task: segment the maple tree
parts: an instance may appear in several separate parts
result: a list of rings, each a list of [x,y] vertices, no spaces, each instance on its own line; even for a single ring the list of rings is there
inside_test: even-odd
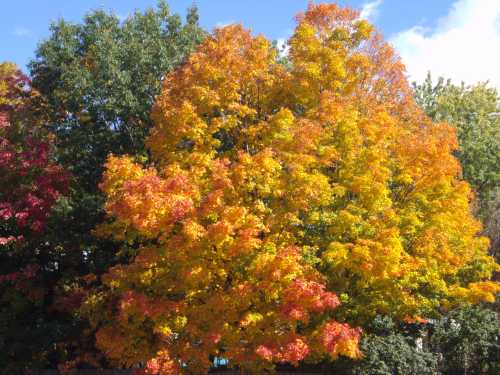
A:
[[[0,68],[0,164],[2,175],[2,183],[0,203],[0,214],[3,230],[10,223],[20,229],[29,228],[33,233],[41,231],[51,208],[67,181],[67,176],[62,171],[60,167],[52,163],[49,158],[49,144],[39,139],[40,129],[32,128],[25,121],[30,120],[29,115],[23,119],[32,98],[37,95],[29,90],[29,78],[21,73],[15,65],[8,63],[1,63]],[[5,245],[22,240],[19,236],[0,237],[0,244]]]
[[[51,148],[50,139],[39,124],[44,112],[37,92],[31,89],[29,78],[25,75],[12,63],[0,63],[0,70],[0,278],[0,315],[2,323],[0,330],[0,355],[5,371],[11,371],[19,365],[25,368],[31,364],[40,362],[44,351],[39,347],[44,347],[46,341],[40,338],[45,336],[47,327],[43,321],[43,308],[48,292],[45,283],[46,263],[40,261],[46,257],[45,244],[40,241],[51,212],[58,198],[67,191],[70,176],[51,159]],[[17,344],[22,341],[26,341],[26,336],[39,338],[41,340],[30,340],[24,345]]]
[[[360,330],[354,327],[382,314],[413,320],[465,301],[493,300],[499,285],[487,280],[498,266],[487,254],[488,240],[477,236],[480,226],[470,213],[471,190],[458,176],[460,165],[451,153],[457,148],[454,130],[448,124],[432,122],[416,105],[398,57],[367,21],[359,19],[358,12],[330,4],[310,4],[306,12],[298,16],[286,67],[264,36],[254,37],[238,24],[216,29],[178,69],[166,76],[162,91],[153,108],[154,126],[146,143],[151,153],[151,163],[125,156],[109,156],[101,188],[107,196],[106,208],[111,220],[96,232],[123,242],[137,254],[130,264],[113,266],[104,277],[105,288],[95,292],[82,307],[97,328],[97,344],[114,363],[125,366],[147,361],[147,373],[201,373],[207,370],[214,355],[228,359],[230,365],[258,372],[280,362],[296,363],[345,356],[357,358]]]

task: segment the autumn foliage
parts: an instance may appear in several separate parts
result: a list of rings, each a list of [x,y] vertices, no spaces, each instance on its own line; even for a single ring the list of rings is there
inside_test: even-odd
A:
[[[492,301],[499,286],[486,280],[497,266],[487,254],[488,240],[477,236],[480,226],[470,213],[471,190],[459,177],[460,165],[451,153],[457,146],[454,132],[449,125],[431,122],[415,104],[401,64],[389,45],[354,11],[332,5],[312,5],[297,17],[298,24],[290,41],[289,64],[281,64],[277,53],[263,36],[254,37],[238,24],[216,29],[179,69],[168,75],[153,110],[154,127],[147,142],[153,161],[148,165],[128,157],[109,156],[102,188],[107,197],[106,209],[111,220],[95,232],[124,242],[124,248],[137,254],[130,264],[114,266],[104,277],[105,288],[92,295],[83,307],[98,328],[97,345],[118,365],[128,366],[147,361],[146,372],[155,374],[204,373],[215,356],[228,359],[230,365],[258,372],[284,361],[293,364],[343,356],[358,358],[359,327],[380,313],[400,319],[417,319],[466,301]]]
[[[22,245],[26,236],[39,234],[42,230],[52,207],[61,193],[67,190],[68,182],[68,175],[60,167],[50,160],[50,145],[47,139],[43,139],[42,131],[37,120],[39,105],[37,101],[37,93],[30,88],[29,79],[12,63],[1,63],[0,68],[0,173],[1,177],[0,196],[0,248],[4,254],[8,250]],[[1,275],[0,280],[12,279],[13,276]]]
[[[43,101],[36,91],[32,89],[30,80],[13,63],[0,63],[0,322],[0,360],[2,373],[18,373],[20,363],[23,368],[31,368],[45,361],[47,346],[51,351],[55,346],[47,336],[48,327],[53,328],[48,321],[47,316],[56,314],[47,308],[51,303],[52,290],[54,283],[50,277],[55,273],[53,263],[47,260],[52,249],[45,237],[45,230],[52,211],[59,197],[68,191],[69,175],[53,159],[51,139],[43,128]]]

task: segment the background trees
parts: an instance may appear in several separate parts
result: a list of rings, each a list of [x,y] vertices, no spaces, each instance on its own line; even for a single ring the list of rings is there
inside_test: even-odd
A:
[[[489,252],[498,260],[500,241],[500,179],[498,164],[500,160],[500,98],[497,91],[486,83],[480,83],[470,86],[453,84],[441,77],[433,84],[430,72],[424,83],[414,85],[416,100],[430,117],[437,121],[446,121],[456,128],[458,140],[458,148],[455,153],[461,163],[463,178],[471,184],[475,192],[474,211],[484,224],[483,233],[490,238]],[[498,372],[498,347],[500,319],[497,305],[488,304],[472,307],[467,307],[449,312],[440,319],[432,331],[432,346],[428,349],[441,354],[440,369],[444,374],[463,373],[475,373],[486,374]]]
[[[189,8],[185,24],[178,15],[171,15],[165,1],[159,1],[157,9],[148,9],[144,13],[136,12],[121,22],[116,15],[97,10],[88,14],[82,24],[72,24],[62,20],[52,24],[50,37],[41,43],[30,66],[33,84],[48,101],[54,132],[58,135],[59,157],[78,178],[78,185],[94,191],[101,177],[103,163],[108,153],[120,154],[125,153],[144,154],[143,141],[152,123],[150,119],[150,109],[160,89],[162,78],[185,58],[201,40],[205,33],[198,27],[198,16],[195,8]]]
[[[47,100],[50,117],[50,130],[57,138],[57,160],[75,176],[71,194],[65,202],[65,208],[59,224],[65,228],[64,248],[70,253],[81,257],[85,252],[85,263],[78,259],[81,274],[92,272],[102,273],[113,262],[114,254],[112,245],[97,241],[89,232],[103,219],[102,210],[103,199],[97,187],[102,175],[104,161],[109,153],[118,154],[128,153],[147,157],[143,144],[144,138],[151,125],[149,112],[164,75],[185,58],[202,38],[203,32],[198,25],[198,17],[195,8],[189,9],[186,24],[176,15],[171,15],[165,2],[160,1],[157,9],[149,9],[143,14],[137,11],[122,22],[114,15],[96,10],[87,16],[82,24],[71,24],[61,20],[51,26],[51,36],[41,43],[36,53],[37,57],[30,65],[33,84]]]
[[[465,308],[456,310],[451,312],[437,322],[432,333],[431,342],[431,350],[441,354],[440,369],[443,374],[455,374],[459,373],[470,374],[496,374],[500,368],[500,320],[496,311],[479,306],[470,306]]]

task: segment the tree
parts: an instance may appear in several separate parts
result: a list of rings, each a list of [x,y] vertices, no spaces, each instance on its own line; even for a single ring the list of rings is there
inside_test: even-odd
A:
[[[479,306],[470,306],[455,310],[444,317],[435,325],[432,337],[432,349],[442,355],[440,369],[443,374],[496,374],[500,369],[500,319],[496,311]]]
[[[452,155],[457,143],[451,126],[431,122],[415,104],[401,64],[389,46],[357,12],[331,4],[309,5],[290,40],[289,68],[279,64],[276,52],[263,36],[253,37],[238,24],[215,30],[189,58],[187,62],[167,76],[152,112],[154,124],[146,143],[152,155],[150,164],[129,156],[109,156],[102,186],[107,197],[106,208],[111,221],[98,232],[136,246],[137,254],[130,264],[113,266],[104,278],[106,287],[89,297],[85,309],[98,329],[97,344],[114,363],[124,366],[147,361],[149,373],[205,372],[212,356],[224,356],[232,366],[260,371],[276,362],[316,361],[341,354],[357,358],[359,332],[341,321],[365,323],[380,313],[413,318],[465,301],[492,300],[499,286],[486,280],[497,266],[487,254],[487,240],[476,235],[481,226],[470,214],[469,203],[471,196],[468,184],[458,179],[459,163]]]
[[[350,375],[394,375],[419,374],[434,375],[438,374],[438,360],[439,354],[428,350],[427,337],[428,322],[396,322],[386,316],[377,316],[368,324],[360,342],[360,348],[363,354],[362,358],[358,360],[344,358],[329,364],[323,364],[323,373]]]
[[[42,110],[38,93],[31,89],[29,79],[12,63],[0,63],[0,70],[0,263],[0,362],[5,373],[46,363],[46,354],[51,351],[53,343],[50,339],[58,336],[56,332],[50,332],[56,326],[49,321],[47,314],[53,291],[50,287],[50,267],[58,267],[49,260],[49,250],[43,240],[43,233],[52,210],[61,194],[67,193],[69,174],[52,160],[52,147],[51,140],[41,125]]]
[[[350,373],[358,375],[394,375],[417,374],[425,374],[432,375],[436,374],[436,360],[433,353],[420,352],[412,344],[408,342],[408,338],[400,334],[394,333],[387,336],[369,335],[364,336],[361,345],[361,349],[364,354],[363,360],[358,362],[351,362],[350,372],[345,372],[346,374]]]
[[[143,140],[152,124],[148,114],[156,96],[160,92],[161,81],[165,74],[182,62],[185,56],[192,52],[205,33],[199,28],[197,11],[195,7],[188,9],[185,25],[178,15],[171,15],[166,1],[159,1],[157,9],[149,9],[142,13],[137,11],[121,22],[117,16],[100,10],[89,13],[82,24],[74,24],[61,20],[51,25],[49,38],[41,43],[36,52],[37,56],[30,65],[34,85],[48,101],[56,132],[64,152],[60,158],[71,166],[85,184],[95,188],[101,177],[102,165],[108,152],[138,154],[144,151]],[[89,149],[78,147],[80,143],[89,144]]]
[[[488,87],[487,83],[480,83],[472,86],[456,85],[440,77],[435,85],[429,73],[424,83],[418,85],[414,84],[416,99],[428,115],[435,121],[446,121],[456,128],[459,147],[456,154],[461,163],[463,178],[471,184],[477,196],[475,211],[485,224],[485,234],[491,239],[491,255],[498,254],[500,247],[499,225],[500,221],[500,173],[498,167],[500,160],[500,97],[496,89]]]

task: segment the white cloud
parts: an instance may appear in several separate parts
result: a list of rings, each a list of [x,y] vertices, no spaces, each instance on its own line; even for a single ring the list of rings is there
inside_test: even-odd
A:
[[[456,83],[464,82],[469,84],[489,80],[492,85],[500,89],[500,0],[458,0],[454,4],[447,15],[438,21],[437,26],[432,29],[416,26],[395,35],[391,40],[401,56],[407,68],[410,80],[419,82],[424,79],[429,70],[434,77],[441,76],[449,78]]]
[[[364,4],[360,12],[360,18],[368,20],[373,22],[377,17],[379,12],[379,8],[382,2],[382,0],[375,0]]]

